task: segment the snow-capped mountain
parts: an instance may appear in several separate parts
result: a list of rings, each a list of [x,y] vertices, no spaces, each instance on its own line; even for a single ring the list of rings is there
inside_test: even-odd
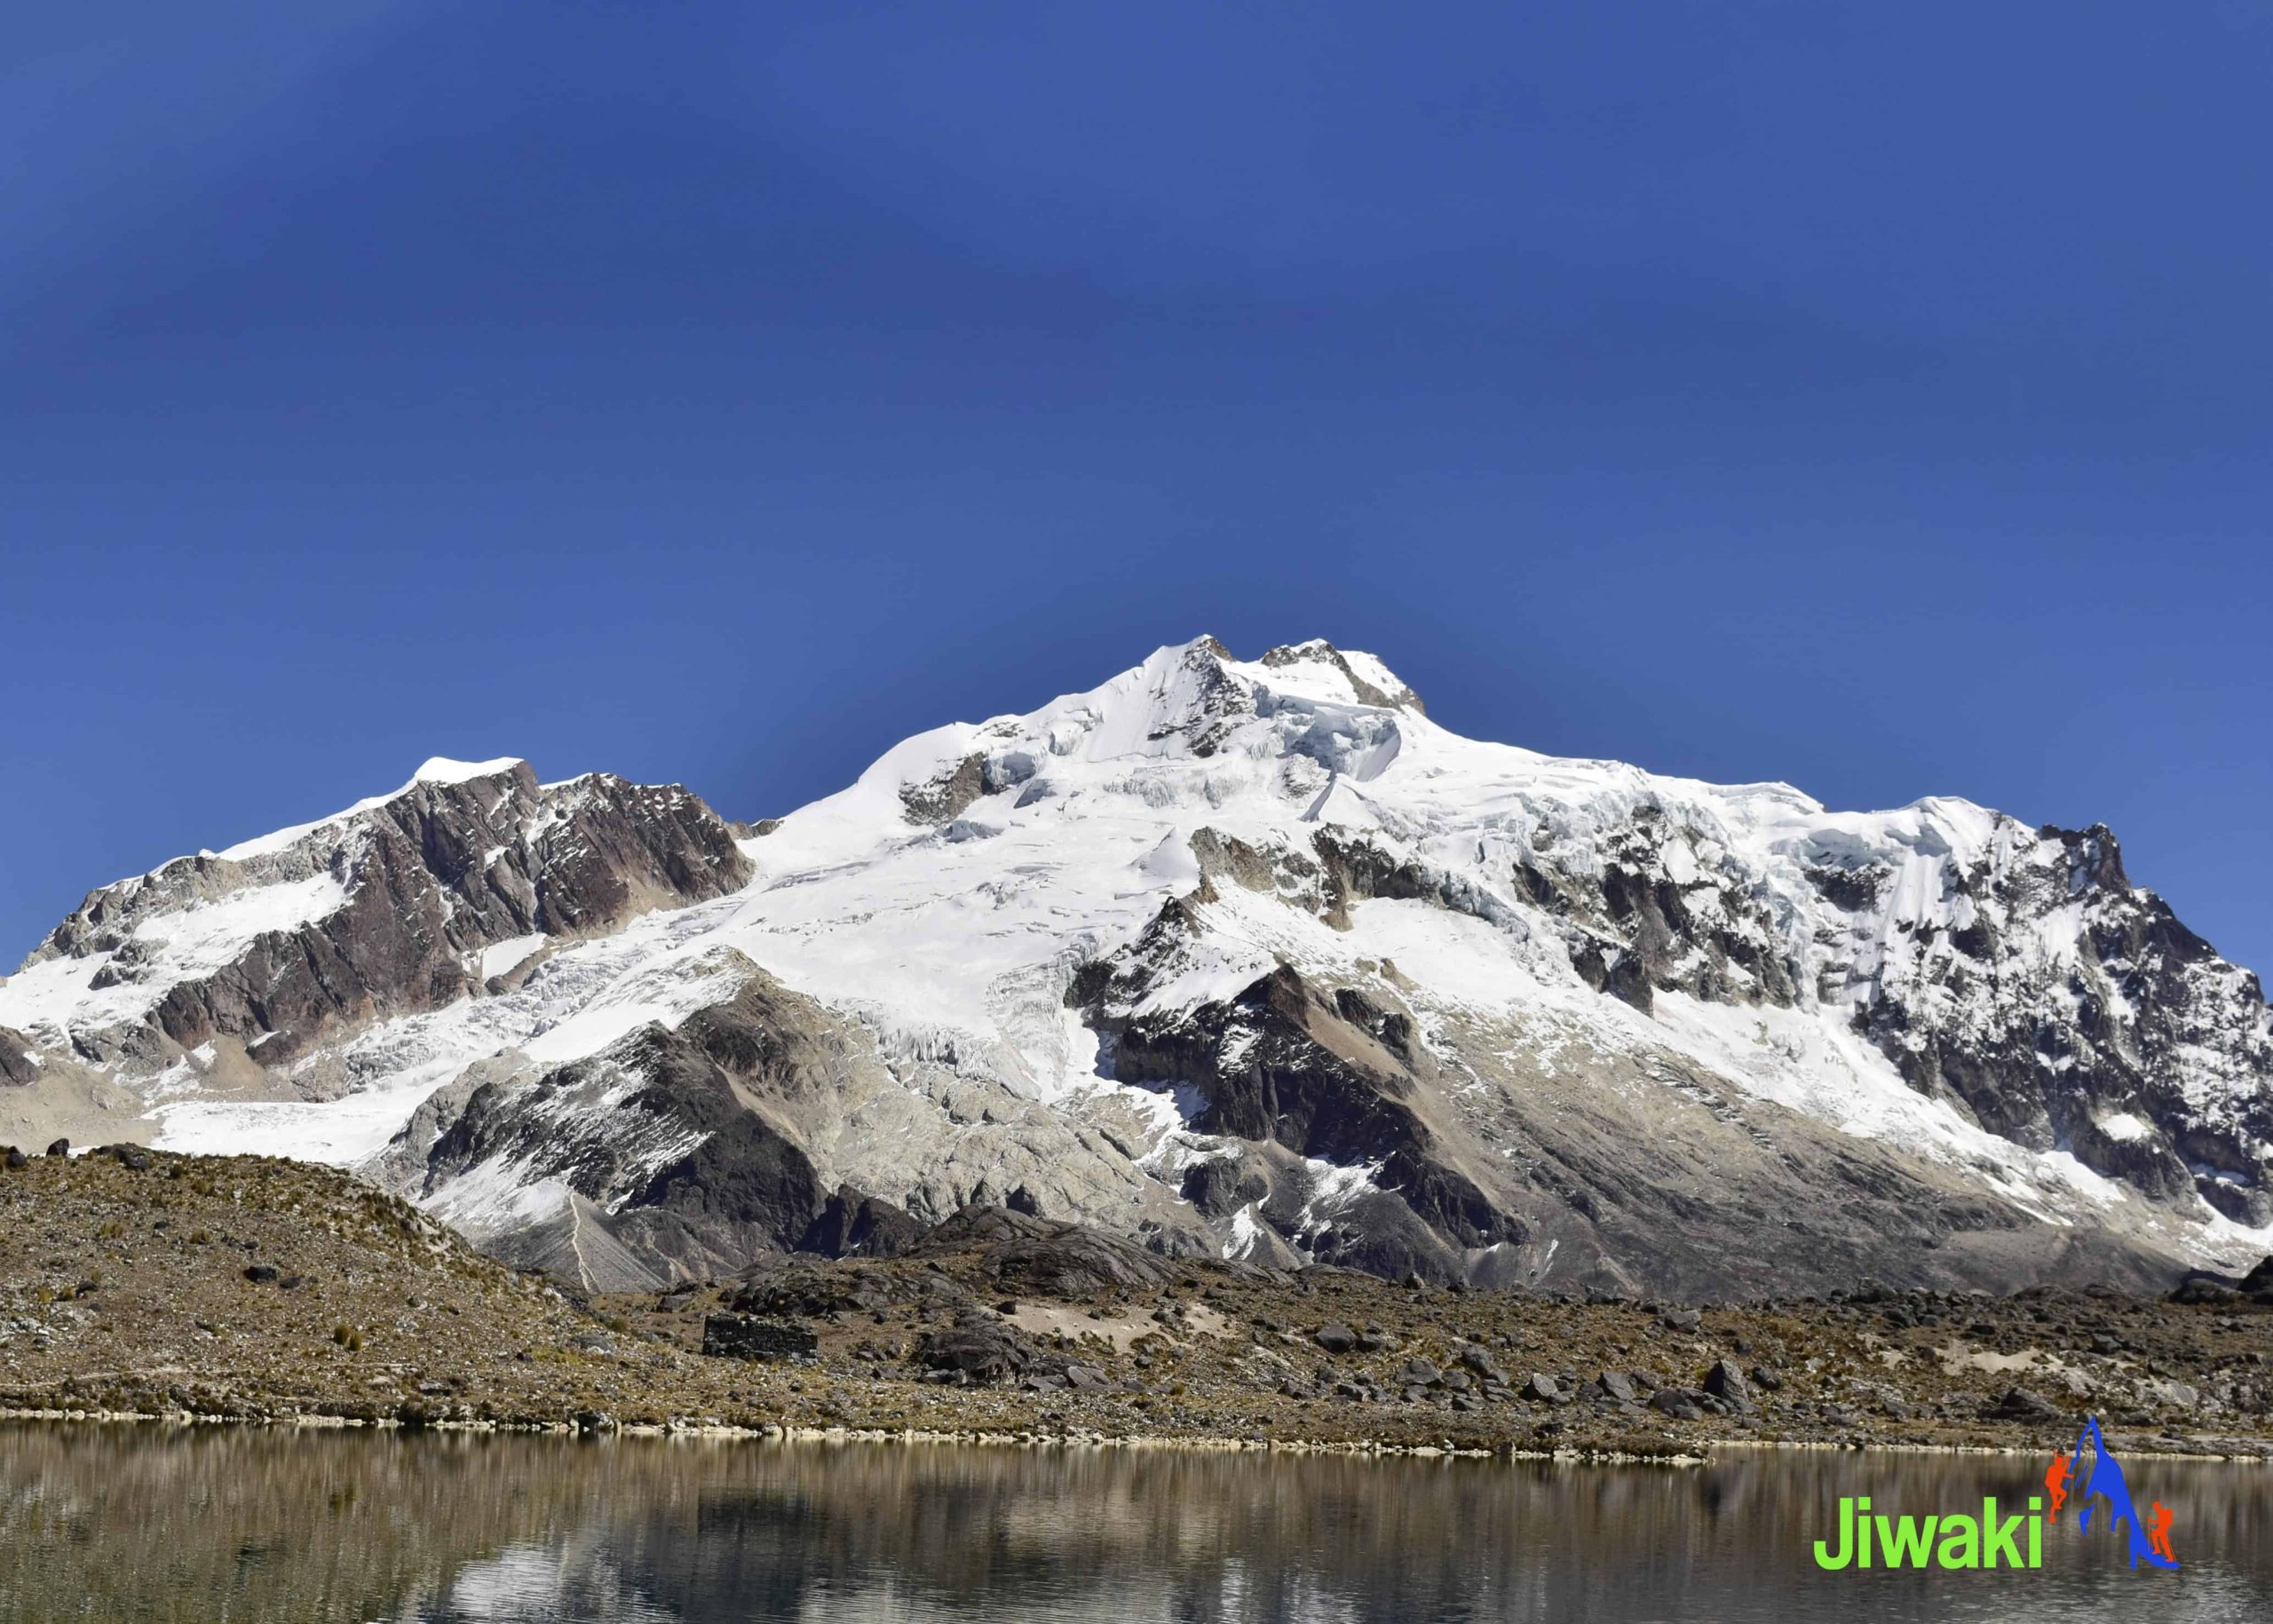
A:
[[[970,1200],[999,1200],[1144,1236],[1162,1248],[1472,1280],[1721,1295],[1842,1285],[2157,1278],[2188,1263],[2252,1260],[2273,1241],[2273,1028],[2261,989],[2128,880],[2109,831],[2035,830],[1963,801],[1933,798],[1889,813],[1833,813],[1786,785],[1717,786],[1467,740],[1442,729],[1380,660],[1314,641],[1243,662],[1205,638],[1029,714],[926,732],[889,751],[851,788],[775,820],[728,826],[691,793],[596,776],[542,787],[524,763],[430,764],[392,796],[94,892],[0,988],[0,1122],[205,1150],[258,1149],[360,1166],[495,1248],[605,1286],[733,1271],[763,1250],[877,1248]]]

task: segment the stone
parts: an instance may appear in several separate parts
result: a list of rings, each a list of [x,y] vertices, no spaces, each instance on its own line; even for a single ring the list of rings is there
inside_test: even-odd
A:
[[[1683,1420],[1700,1420],[1704,1414],[1702,1400],[1706,1395],[1678,1388],[1664,1388],[1652,1394],[1649,1401],[1651,1407],[1675,1419]]]
[[[706,1356],[780,1362],[815,1354],[818,1346],[816,1335],[800,1325],[738,1313],[713,1313],[705,1318],[702,1351]]]
[[[950,1327],[927,1334],[918,1352],[918,1360],[935,1370],[953,1369],[972,1382],[991,1383],[1017,1379],[1036,1364],[1036,1349],[1017,1328],[985,1315],[964,1314]]]
[[[68,1156],[71,1146],[68,1138],[59,1137],[48,1145],[45,1153],[48,1157],[57,1158]]]
[[[148,1151],[140,1145],[127,1144],[116,1144],[100,1147],[92,1153],[112,1159],[129,1170],[147,1172],[154,1163],[154,1159]]]
[[[1320,1327],[1314,1332],[1312,1339],[1319,1348],[1329,1353],[1340,1354],[1350,1351],[1358,1343],[1358,1334],[1346,1325],[1336,1322],[1330,1322]]]
[[[2058,1421],[2063,1417],[2060,1409],[2043,1396],[2024,1387],[2015,1386],[1984,1408],[1984,1414],[1986,1418],[2038,1423]]]
[[[1399,1378],[1408,1385],[1424,1386],[1436,1384],[1442,1380],[1442,1374],[1438,1367],[1429,1360],[1417,1358],[1407,1362],[1399,1372]]]
[[[1753,1407],[1753,1401],[1743,1374],[1738,1368],[1725,1360],[1717,1360],[1707,1372],[1703,1383],[1704,1390],[1738,1413],[1746,1413]]]
[[[1563,1400],[1564,1397],[1559,1383],[1552,1377],[1541,1373],[1532,1372],[1519,1389],[1521,1397],[1534,1402],[1557,1403]]]
[[[242,1271],[243,1279],[255,1284],[273,1284],[278,1282],[281,1277],[281,1271],[273,1265],[256,1264],[246,1266]]]
[[[1695,1332],[1701,1326],[1701,1313],[1694,1309],[1683,1310],[1667,1310],[1661,1317],[1662,1322],[1667,1328],[1679,1332]]]
[[[1783,1377],[1776,1367],[1767,1364],[1755,1365],[1750,1373],[1752,1383],[1764,1391],[1775,1392],[1780,1390],[1784,1384]]]
[[[1506,1375],[1485,1348],[1472,1343],[1461,1350],[1460,1362],[1469,1371],[1488,1382],[1506,1383]]]
[[[1631,1378],[1623,1372],[1605,1370],[1596,1379],[1606,1396],[1623,1403],[1634,1403],[1637,1401],[1635,1388]]]
[[[2169,1295],[2168,1300],[2175,1304],[2189,1305],[2228,1304],[2243,1300],[2245,1294],[2233,1287],[2206,1275],[2194,1275],[2186,1279]]]
[[[28,1165],[29,1158],[18,1147],[11,1145],[6,1147],[4,1158],[5,1167],[11,1170],[15,1170],[22,1168]]]

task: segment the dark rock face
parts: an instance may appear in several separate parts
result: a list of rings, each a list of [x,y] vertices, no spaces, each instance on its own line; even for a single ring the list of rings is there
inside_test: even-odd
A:
[[[250,887],[301,883],[329,873],[345,898],[329,915],[257,936],[231,964],[171,986],[147,1020],[168,1039],[187,1049],[224,1035],[257,1047],[262,1065],[286,1063],[323,1039],[375,1018],[432,1009],[481,989],[475,961],[483,948],[536,933],[569,938],[606,932],[646,911],[725,895],[748,882],[749,870],[724,821],[683,787],[643,787],[605,774],[541,788],[527,764],[455,782],[416,782],[389,800],[321,828],[284,847],[237,860],[201,854],[91,894],[32,957],[102,958],[93,979],[112,985],[151,973],[147,949],[130,934],[144,921],[162,931],[164,914],[195,899],[228,898]],[[131,1038],[74,1034],[86,1058],[107,1063],[131,1057]]]
[[[522,1182],[553,1176],[589,1206],[582,1217],[664,1278],[729,1276],[762,1255],[804,1249],[833,1256],[894,1256],[914,1245],[922,1228],[900,1208],[849,1185],[827,1186],[780,1111],[806,1090],[828,1087],[855,1040],[837,1023],[742,962],[749,978],[733,999],[695,1013],[674,1030],[650,1025],[596,1056],[530,1077],[484,1081],[440,1129],[418,1166],[413,1192],[428,1194],[481,1166],[511,1163]]]
[[[1077,973],[1066,996],[1100,1034],[1117,1081],[1176,1091],[1192,1129],[1232,1137],[1232,1153],[1188,1168],[1182,1188],[1203,1213],[1296,1257],[1437,1283],[1517,1283],[1550,1255],[1566,1280],[1683,1296],[1756,1294],[1773,1280],[1788,1289],[1833,1290],[1894,1262],[1906,1285],[2028,1281],[2013,1240],[2037,1221],[1960,1179],[1941,1180],[1905,1159],[1900,1146],[1874,1145],[1749,1102],[1717,1074],[1675,1058],[1651,1064],[1646,1093],[1672,1083],[1704,1109],[1674,1134],[1653,1106],[1623,1118],[1620,1088],[1591,1089],[1580,1110],[1568,1094],[1543,1093],[1535,1107],[1517,1078],[1483,1123],[1447,1105],[1448,1074],[1401,993],[1411,985],[1385,960],[1363,986],[1323,984],[1285,964],[1221,1002],[1162,1010],[1147,1007],[1147,994],[1206,947],[1212,878],[1165,905],[1132,945]],[[2111,1243],[2081,1239],[2057,1259],[2023,1265],[2144,1285],[2166,1266]],[[1316,911],[1321,897],[1281,885],[1278,899]],[[1320,1174],[1319,1163],[1366,1176]],[[1272,874],[1295,873],[1281,852]]]
[[[1800,971],[1786,934],[1760,893],[1755,878],[1699,832],[1685,827],[1645,798],[1625,822],[1600,836],[1599,868],[1564,869],[1543,855],[1517,864],[1510,875],[1515,889],[1556,922],[1577,971],[1594,987],[1648,1013],[1656,991],[1679,991],[1709,1002],[1794,1003]]]
[[[40,1068],[33,1060],[34,1045],[21,1034],[4,1026],[0,1026],[0,1087],[27,1087],[37,1081]]]
[[[813,1355],[819,1344],[815,1334],[803,1327],[731,1312],[709,1314],[705,1318],[702,1351],[706,1356],[780,1362]]]
[[[909,1250],[923,1233],[923,1225],[897,1206],[843,1184],[825,1201],[821,1211],[799,1243],[798,1249],[834,1257],[858,1256],[891,1257]]]
[[[1856,1021],[1919,1090],[1957,1099],[1985,1128],[2034,1149],[2066,1148],[2094,1169],[2166,1200],[2200,1196],[2226,1215],[2255,1225],[2273,1220],[2273,1192],[2265,1189],[2253,1148],[2273,1134],[2273,1034],[2257,978],[2227,963],[2178,921],[2158,897],[2130,886],[2114,836],[2100,825],[2081,832],[2048,828],[2015,841],[2002,861],[1985,861],[1953,876],[1952,912],[1972,922],[1910,931],[1863,988]],[[2047,963],[2024,951],[2056,915],[2075,917],[2072,953]],[[2138,1125],[2119,1136],[2100,1124],[2119,1115]]]
[[[1402,1012],[1382,1010],[1358,992],[1316,989],[1289,968],[1255,983],[1233,1001],[1160,1017],[1137,1017],[1113,1023],[1115,1074],[1125,1082],[1187,1083],[1200,1090],[1207,1107],[1192,1126],[1202,1131],[1274,1144],[1299,1155],[1342,1165],[1380,1162],[1380,1183],[1398,1192],[1395,1198],[1375,1198],[1332,1232],[1304,1239],[1315,1258],[1385,1274],[1417,1271],[1430,1279],[1453,1279],[1464,1272],[1453,1250],[1524,1239],[1522,1223],[1495,1209],[1472,1179],[1440,1155],[1437,1136],[1412,1102],[1416,1077],[1432,1064]],[[1261,1182],[1251,1167],[1224,1173],[1200,1173],[1197,1193],[1217,1205]],[[1239,1057],[1236,1068],[1219,1064],[1226,1051]],[[1218,1178],[1230,1182],[1229,1192],[1213,1187]]]

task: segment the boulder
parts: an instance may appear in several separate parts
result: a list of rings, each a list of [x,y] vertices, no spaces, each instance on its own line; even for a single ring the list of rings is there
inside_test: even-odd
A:
[[[985,1314],[965,1312],[951,1327],[926,1334],[917,1355],[920,1361],[934,1371],[953,1371],[970,1382],[994,1383],[1014,1380],[1026,1373],[1036,1362],[1036,1349],[1017,1328]]]
[[[1330,1322],[1319,1327],[1313,1334],[1313,1340],[1319,1347],[1329,1353],[1339,1354],[1349,1352],[1358,1344],[1358,1335],[1351,1327],[1341,1323]]]
[[[1598,1384],[1608,1396],[1623,1403],[1637,1402],[1635,1388],[1630,1376],[1622,1372],[1605,1370],[1597,1378]]]
[[[2048,1399],[2029,1389],[2015,1386],[1984,1408],[1985,1418],[2035,1423],[2051,1422],[2062,1419],[2062,1411]]]
[[[1034,1295],[1062,1299],[1088,1297],[1105,1292],[1153,1290],[1168,1283],[1176,1273],[1167,1260],[1127,1240],[1074,1224],[1051,1222],[1002,1207],[975,1204],[962,1208],[936,1226],[909,1250],[920,1256],[984,1248],[983,1266],[996,1278]]]
[[[2169,1301],[2176,1304],[2193,1305],[2227,1304],[2240,1301],[2245,1294],[2234,1287],[2209,1275],[2198,1273],[2189,1277],[2169,1294]]]
[[[1669,1387],[1660,1389],[1652,1394],[1649,1401],[1651,1407],[1675,1419],[1683,1420],[1696,1420],[1703,1418],[1704,1411],[1701,1401],[1706,1395],[1688,1390]]]
[[[1744,1376],[1738,1369],[1725,1360],[1717,1360],[1707,1372],[1703,1383],[1704,1390],[1738,1413],[1746,1413],[1753,1409],[1753,1400]]]
[[[1553,1377],[1541,1373],[1532,1372],[1519,1389],[1520,1396],[1533,1402],[1557,1403],[1564,1401],[1564,1398],[1560,1383]]]

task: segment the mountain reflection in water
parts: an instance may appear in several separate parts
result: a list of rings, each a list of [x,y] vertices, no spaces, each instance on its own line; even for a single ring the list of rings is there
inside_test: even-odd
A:
[[[2018,1509],[2043,1469],[2036,1459],[1739,1451],[1703,1470],[1152,1451],[477,1438],[30,1425],[0,1428],[0,1624],[58,1620],[1333,1620],[1945,1619],[2253,1620],[2273,1617],[2273,1470],[2141,1461],[2139,1483],[2176,1509],[2180,1573],[2130,1573],[2118,1536],[2049,1535],[2042,1571],[1996,1574],[1818,1572],[1810,1542],[1833,1528],[1841,1494],[1870,1493],[1879,1510],[1968,1509],[1989,1493]]]

